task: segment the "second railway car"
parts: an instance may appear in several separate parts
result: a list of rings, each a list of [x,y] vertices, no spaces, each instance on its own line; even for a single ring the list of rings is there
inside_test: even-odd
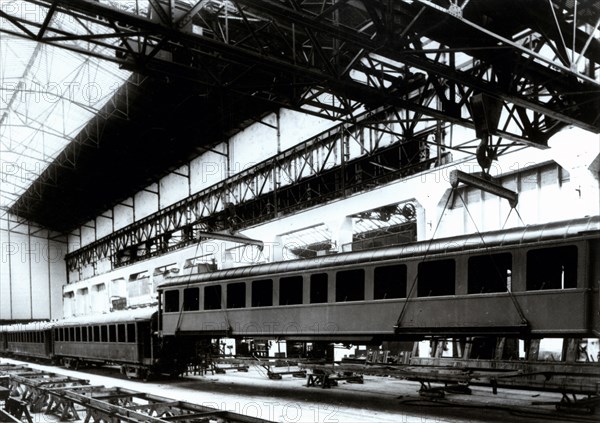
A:
[[[58,358],[68,367],[77,368],[80,364],[95,363],[112,363],[120,365],[123,372],[129,376],[143,377],[148,370],[156,366],[159,360],[158,342],[153,335],[153,330],[156,326],[156,308],[141,308],[130,310],[121,311],[95,316],[80,316],[57,321],[52,328],[54,343],[54,357]]]
[[[4,326],[0,326],[0,354],[31,359],[38,359],[62,363],[67,367],[77,368],[81,365],[94,364],[110,364],[120,366],[122,372],[130,377],[145,378],[153,373],[180,373],[185,370],[185,359],[177,360],[180,354],[156,335],[157,323],[157,307],[146,307],[92,316],[79,316],[51,322],[37,322]]]
[[[600,278],[600,217],[596,217],[434,240],[398,246],[278,263],[257,265],[175,278],[159,286],[161,333],[166,336],[194,336],[269,337],[293,340],[321,340],[345,342],[367,342],[404,337],[421,337],[438,334],[446,336],[506,335],[540,337],[600,337],[600,318],[598,282]]]
[[[0,326],[0,354],[37,359],[48,359],[52,357],[52,350],[53,346],[51,328],[53,323],[40,321],[31,323]]]

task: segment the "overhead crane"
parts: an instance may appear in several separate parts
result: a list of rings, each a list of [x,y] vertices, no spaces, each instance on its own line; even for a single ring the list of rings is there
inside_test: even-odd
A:
[[[406,1],[326,0],[320,2],[235,0],[193,1],[157,0],[129,3],[120,9],[109,1],[73,0],[34,0],[23,2],[36,8],[38,13],[28,14],[4,2],[0,12],[3,32],[116,63],[140,74],[171,80],[187,80],[191,91],[202,89],[207,101],[215,105],[226,103],[244,112],[225,124],[224,130],[234,130],[258,117],[251,110],[261,114],[282,107],[336,120],[352,122],[357,112],[387,105],[397,109],[403,137],[411,139],[418,124],[435,119],[478,130],[476,113],[470,103],[472,97],[481,93],[493,98],[501,112],[498,123],[489,129],[486,156],[490,159],[517,144],[544,147],[551,136],[569,124],[598,133],[598,69],[600,46],[595,34],[600,22],[594,1],[580,0],[571,4],[559,1],[501,2]],[[86,180],[66,169],[72,145],[12,208],[11,213],[35,220],[40,217],[38,193],[52,191],[51,185],[61,185],[65,178]],[[166,157],[165,169],[178,165],[197,147],[179,141],[172,143],[175,153]],[[97,211],[105,210],[107,198],[93,205]],[[143,181],[136,181],[130,192],[136,192]],[[73,199],[60,198],[60,205]],[[86,156],[95,153],[80,148]]]

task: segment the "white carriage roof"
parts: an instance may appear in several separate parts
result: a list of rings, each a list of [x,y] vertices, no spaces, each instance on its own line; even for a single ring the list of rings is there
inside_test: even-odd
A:
[[[57,328],[58,327],[80,325],[85,325],[130,322],[144,320],[149,320],[157,311],[157,307],[144,307],[140,308],[116,311],[108,313],[92,315],[77,316],[59,320],[53,322]]]
[[[148,320],[157,312],[157,307],[144,307],[133,309],[123,310],[100,314],[70,317],[65,319],[50,321],[46,321],[32,322],[24,324],[17,324],[0,326],[0,332],[42,331],[58,327],[85,325],[93,325],[115,323],[121,323]]]
[[[22,324],[16,324],[0,326],[0,332],[12,332],[35,331],[42,331],[50,329],[54,327],[54,322],[44,321],[40,321],[38,322],[33,322]]]

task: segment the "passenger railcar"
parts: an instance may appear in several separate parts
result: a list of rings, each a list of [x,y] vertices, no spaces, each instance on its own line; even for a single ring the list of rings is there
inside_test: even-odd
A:
[[[90,363],[103,364],[107,363],[120,365],[123,373],[129,376],[146,377],[147,373],[156,367],[160,361],[159,344],[153,334],[156,329],[156,308],[147,307],[136,309],[118,311],[101,315],[73,317],[55,322],[53,328],[54,350],[54,356],[59,359],[68,367],[76,368]]]
[[[63,363],[67,367],[76,368],[82,365],[97,364],[108,364],[120,366],[121,372],[129,377],[145,378],[154,373],[163,373],[178,374],[184,371],[186,361],[173,345],[157,337],[157,307],[145,307],[136,309],[125,310],[99,315],[74,317],[56,321],[9,325],[0,327],[0,354],[22,358],[43,360]]]
[[[446,336],[505,335],[541,337],[600,337],[600,316],[598,282],[600,278],[600,217],[596,217],[468,235],[359,252],[347,253],[280,263],[257,265],[189,276],[174,277],[159,287],[161,333],[165,336],[214,336],[276,338],[294,340],[315,340],[364,342],[441,334]]]
[[[44,360],[52,358],[52,336],[51,331],[52,323],[41,321],[32,323],[9,325],[0,327],[0,353],[6,355],[36,359],[42,359]]]

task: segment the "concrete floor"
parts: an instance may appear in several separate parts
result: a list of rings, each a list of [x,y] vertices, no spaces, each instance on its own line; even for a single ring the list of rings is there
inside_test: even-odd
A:
[[[338,386],[328,389],[306,387],[306,379],[285,376],[280,380],[269,380],[262,368],[251,365],[248,372],[229,371],[225,374],[186,377],[178,379],[160,378],[147,382],[128,380],[113,368],[91,368],[74,371],[56,367],[27,363],[29,367],[89,380],[90,384],[124,388],[245,414],[277,422],[330,423],[357,422],[417,422],[421,423],[440,422],[456,423],[463,422],[513,422],[522,423],[600,421],[600,415],[581,418],[574,416],[559,415],[550,404],[532,406],[532,402],[559,401],[560,394],[510,390],[499,390],[497,395],[492,394],[491,388],[473,386],[471,395],[459,394],[447,394],[443,400],[430,400],[419,396],[419,383],[386,377],[364,376],[364,384],[340,382]],[[2,363],[21,363],[13,360],[2,359]]]

